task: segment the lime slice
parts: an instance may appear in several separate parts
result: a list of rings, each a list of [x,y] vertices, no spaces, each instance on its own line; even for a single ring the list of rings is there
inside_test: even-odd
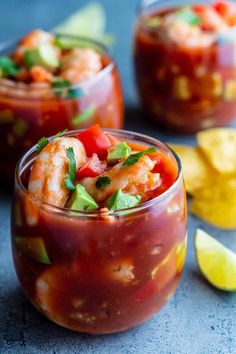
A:
[[[96,2],[91,2],[65,20],[65,21],[54,28],[53,31],[57,33],[65,34],[69,35],[82,36],[97,40],[103,41],[103,43],[108,45],[113,43],[114,38],[110,35],[105,35],[106,25],[106,15],[103,7],[100,3]]]
[[[209,282],[214,286],[221,290],[230,291],[236,291],[236,254],[231,251],[224,246],[208,234],[202,230],[197,229],[195,239],[195,248],[197,261],[200,269],[202,273]]]

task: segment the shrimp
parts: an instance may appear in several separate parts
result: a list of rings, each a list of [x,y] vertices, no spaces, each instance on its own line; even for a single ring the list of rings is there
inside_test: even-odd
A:
[[[32,195],[44,202],[46,202],[55,206],[63,207],[64,206],[69,194],[69,190],[65,187],[64,183],[68,167],[69,161],[66,152],[67,148],[73,147],[77,168],[86,161],[86,153],[83,144],[78,139],[69,137],[62,137],[54,140],[47,144],[45,148],[40,153],[34,163],[32,169],[29,179],[28,190]]]
[[[20,43],[15,52],[14,52],[12,56],[15,62],[20,65],[23,63],[25,50],[30,49],[36,48],[43,44],[49,44],[47,43],[53,44],[54,40],[54,36],[51,34],[39,29],[37,29],[28,34],[27,36],[22,39]]]
[[[82,306],[83,298],[73,298],[69,284],[73,284],[80,288],[78,279],[81,271],[78,263],[73,263],[68,269],[68,265],[52,266],[39,275],[36,281],[35,289],[36,291],[36,297],[35,301],[37,306],[44,311],[45,314],[54,321],[61,324],[66,322],[65,314],[59,311],[58,310],[58,302],[57,304],[58,292],[61,296],[62,301],[66,300],[66,310],[70,309],[70,313],[76,313],[79,305],[79,299]],[[75,284],[76,279],[78,283]]]
[[[51,34],[40,29],[36,29],[30,33],[25,37],[21,40],[20,44],[25,47],[29,49],[38,47],[39,46],[46,43],[53,43],[54,39],[54,36]]]
[[[66,80],[68,80],[73,83],[76,83],[80,81],[86,80],[92,77],[101,70],[102,66],[101,57],[97,52],[90,48],[86,48],[82,49],[74,49],[69,52],[62,57],[62,64],[61,77]]]
[[[125,192],[129,193],[132,195],[136,195],[138,194],[142,196],[142,202],[148,199],[147,193],[152,190],[158,187],[161,182],[160,179],[159,173],[153,173],[151,172],[154,167],[155,163],[147,155],[143,155],[139,161],[132,165],[125,167],[123,165],[123,161],[117,164],[109,170],[103,173],[100,177],[109,177],[111,182],[110,184],[101,189],[96,188],[96,183],[99,177],[91,178],[83,178],[80,182],[86,189],[89,194],[99,203],[104,201],[114,193],[120,188]]]
[[[169,39],[178,45],[188,47],[194,48],[201,47],[209,47],[215,40],[215,34],[211,33],[203,32],[198,26],[194,26],[177,19],[174,15],[170,15],[165,18],[165,22],[163,23],[162,32],[163,39],[166,41]]]

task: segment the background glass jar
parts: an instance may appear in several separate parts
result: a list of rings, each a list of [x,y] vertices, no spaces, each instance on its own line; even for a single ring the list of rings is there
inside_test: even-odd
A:
[[[103,69],[91,79],[82,82],[77,85],[53,88],[49,87],[45,88],[44,84],[32,84],[16,83],[12,81],[0,79],[0,151],[1,179],[9,182],[13,181],[14,169],[17,161],[23,152],[38,141],[43,136],[50,136],[66,128],[68,129],[85,128],[97,123],[102,127],[119,129],[123,127],[123,103],[120,80],[118,71],[113,59],[101,44],[84,38],[65,36],[60,35],[60,41],[69,41],[70,45],[81,47],[92,47],[102,55]],[[14,49],[17,43],[10,41],[0,46],[0,56],[10,54]]]
[[[15,267],[21,285],[26,295],[36,308],[54,322],[77,331],[92,333],[109,333],[122,331],[140,324],[158,311],[168,300],[174,292],[179,281],[185,261],[186,245],[186,199],[181,168],[179,160],[167,146],[155,139],[131,132],[107,130],[114,136],[122,141],[130,141],[140,144],[154,146],[173,160],[178,170],[178,177],[172,186],[161,195],[138,206],[120,211],[104,212],[80,212],[51,206],[36,199],[27,192],[27,181],[31,166],[35,156],[35,147],[28,151],[18,164],[16,169],[15,188],[12,215],[12,248]]]
[[[236,116],[236,70],[235,51],[236,47],[235,36],[235,26],[228,28],[226,32],[215,33],[213,42],[206,46],[200,46],[188,47],[185,42],[189,38],[189,34],[185,34],[185,38],[178,45],[170,40],[161,30],[159,19],[166,13],[191,4],[198,5],[210,5],[213,1],[188,1],[153,0],[142,2],[139,8],[134,37],[134,62],[137,85],[141,101],[144,108],[153,121],[164,127],[177,131],[187,133],[193,133],[199,130],[216,126],[223,126],[234,120]]]

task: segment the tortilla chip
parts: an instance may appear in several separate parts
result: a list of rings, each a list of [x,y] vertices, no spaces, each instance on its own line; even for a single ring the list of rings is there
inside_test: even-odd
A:
[[[236,173],[236,129],[228,128],[216,128],[212,129],[209,129],[198,133],[197,136],[198,143],[201,150],[204,154],[214,169],[220,173],[225,175],[230,174]]]
[[[231,229],[236,228],[236,178],[234,177],[230,178],[222,177],[215,180],[213,184],[198,191],[198,195],[192,200],[191,207],[191,212],[197,216],[201,218],[207,222],[216,226],[227,229]]]
[[[176,152],[180,159],[182,164],[183,172],[185,183],[187,193],[193,195],[197,194],[197,191],[211,184],[214,177],[216,173],[211,167],[199,149],[199,148],[182,145],[170,145],[172,149]]]

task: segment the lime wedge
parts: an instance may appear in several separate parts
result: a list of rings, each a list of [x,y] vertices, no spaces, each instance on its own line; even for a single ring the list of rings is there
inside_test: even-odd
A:
[[[100,3],[96,2],[91,2],[73,14],[63,22],[57,26],[53,30],[54,32],[63,34],[88,37],[92,39],[101,41],[105,44],[109,45],[112,44],[114,39],[112,35],[105,35],[106,25],[106,15],[103,7]]]
[[[202,273],[209,282],[214,286],[221,290],[228,291],[236,291],[236,254],[224,246],[208,234],[202,230],[197,229],[195,237],[195,248],[197,261],[200,269]]]

